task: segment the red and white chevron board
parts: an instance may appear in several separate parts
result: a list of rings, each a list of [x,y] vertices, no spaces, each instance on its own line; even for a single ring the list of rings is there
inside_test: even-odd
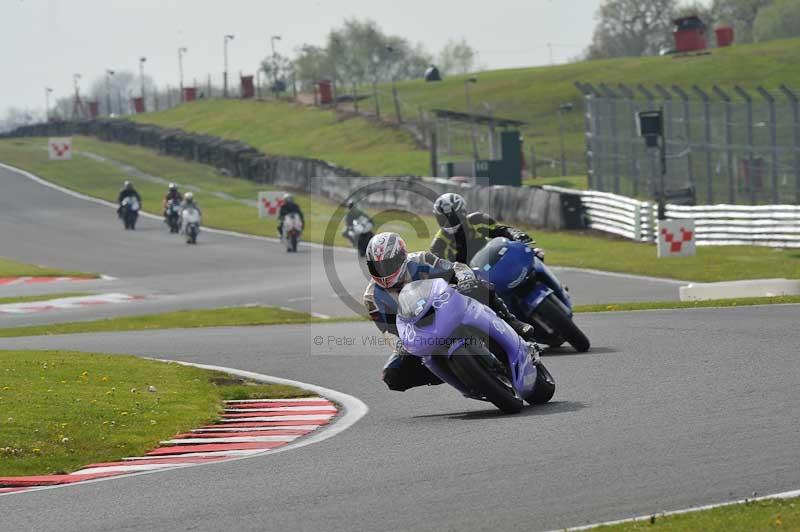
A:
[[[5,314],[20,314],[37,313],[55,310],[73,309],[106,304],[116,304],[129,302],[144,299],[144,296],[135,296],[117,293],[109,293],[107,294],[99,294],[87,296],[60,298],[42,301],[22,303],[13,303],[0,305],[0,315]]]
[[[64,277],[43,277],[21,276],[17,276],[15,277],[0,277],[0,287],[4,286],[42,284],[61,282],[75,282],[97,280],[96,278],[86,277],[72,277],[68,276]]]
[[[0,494],[17,492],[39,487],[69,484],[90,480],[139,472],[218,462],[230,459],[261,454],[277,449],[304,437],[326,425],[338,414],[338,408],[333,402],[322,397],[226,401],[223,415],[217,423],[205,426],[161,442],[161,446],[141,456],[124,458],[118,461],[95,463],[69,474],[10,477],[0,477]],[[242,414],[247,417],[233,417]]]

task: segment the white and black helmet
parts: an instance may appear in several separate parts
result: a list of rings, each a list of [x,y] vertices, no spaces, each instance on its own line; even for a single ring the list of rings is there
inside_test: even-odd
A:
[[[376,284],[384,288],[394,287],[404,276],[407,269],[407,260],[408,254],[406,245],[399,233],[385,232],[372,237],[368,243],[365,258],[370,273]]]
[[[461,195],[453,193],[446,193],[441,195],[435,200],[433,211],[439,226],[446,232],[452,234],[456,233],[466,219],[467,214],[466,209],[466,203],[464,199]]]

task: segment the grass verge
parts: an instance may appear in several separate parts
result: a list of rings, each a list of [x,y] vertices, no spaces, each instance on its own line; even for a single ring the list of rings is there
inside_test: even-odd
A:
[[[540,246],[547,250],[548,264],[705,282],[765,278],[800,278],[800,250],[767,248],[752,246],[701,246],[694,257],[657,259],[655,246],[594,232],[558,232],[530,230]],[[255,200],[258,191],[268,188],[242,179],[219,176],[210,167],[158,155],[153,151],[75,137],[75,149],[94,152],[177,182],[199,186],[203,190],[196,194],[204,211],[204,225],[263,236],[276,236],[276,221],[257,219],[255,206],[243,206],[242,200]],[[122,181],[131,177],[116,166],[78,154],[69,162],[47,160],[46,139],[0,139],[0,160],[35,173],[58,184],[97,197],[114,201]],[[370,210],[376,221],[376,231],[394,231],[403,235],[411,250],[427,249],[436,229],[434,217],[389,210],[383,211]],[[322,242],[337,209],[337,205],[297,193],[296,198],[306,214],[306,227],[303,238],[311,242]],[[158,214],[166,186],[137,178],[136,185],[142,195],[145,209]],[[341,236],[342,220],[333,227],[334,245],[349,247],[349,243]],[[235,199],[223,199],[213,192],[228,194]]]
[[[317,323],[334,323],[364,321],[366,318],[358,316],[329,319],[316,318],[308,314],[267,307],[232,307],[230,308],[184,311],[130,317],[112,318],[100,320],[7,328],[0,328],[0,337],[14,337],[68,334],[185,328],[257,326]],[[639,302],[608,304],[578,305],[573,308],[576,313],[586,313],[672,309],[749,306],[756,305],[783,304],[800,304],[800,296],[780,296],[775,297],[747,298],[690,302],[663,301],[659,302]]]
[[[0,457],[0,476],[47,474],[70,472],[90,463],[115,460],[128,456],[140,455],[158,446],[159,441],[208,423],[217,418],[221,400],[251,397],[292,397],[310,394],[295,387],[249,383],[221,373],[127,356],[55,351],[0,351]]]
[[[0,305],[7,304],[25,303],[45,301],[49,301],[54,299],[86,296],[91,294],[83,292],[68,292],[66,293],[60,293],[39,295],[23,296],[0,297]]]
[[[0,257],[0,278],[9,277],[70,277],[97,278],[98,276],[94,274],[64,270],[29,264],[21,263],[4,257]]]
[[[53,335],[98,332],[114,332],[185,328],[279,325],[334,322],[343,320],[316,318],[306,313],[261,306],[178,311],[165,313],[87,321],[9,328],[0,328],[0,337]]]
[[[659,516],[646,520],[599,527],[591,529],[601,532],[628,532],[645,531],[684,532],[704,531],[709,532],[745,532],[775,530],[796,531],[800,530],[800,497],[789,499],[770,499],[738,504],[702,511],[669,516]]]
[[[629,311],[700,308],[748,306],[778,304],[800,304],[800,296],[777,296],[773,297],[760,297],[694,301],[681,301],[637,302],[606,304],[576,305],[573,310],[577,313],[583,313]]]

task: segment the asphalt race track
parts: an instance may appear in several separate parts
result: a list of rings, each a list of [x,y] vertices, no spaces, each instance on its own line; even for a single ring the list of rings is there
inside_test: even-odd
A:
[[[32,181],[17,173],[0,168],[0,255],[21,261],[68,269],[105,274],[118,278],[113,281],[44,285],[35,291],[21,288],[5,288],[3,294],[96,290],[151,296],[147,300],[134,304],[106,306],[66,312],[49,312],[37,315],[2,317],[0,323],[30,324],[182,309],[258,303],[287,307],[334,316],[354,314],[332,290],[323,266],[322,251],[319,246],[303,246],[298,255],[287,255],[278,242],[201,232],[197,248],[186,245],[180,237],[169,234],[164,223],[141,216],[135,232],[125,232],[113,209],[70,196]],[[677,299],[680,282],[601,275],[571,270],[563,272],[556,269],[563,283],[570,287],[576,303]],[[334,265],[346,292],[359,303],[366,283],[353,250],[341,249],[333,251]]]
[[[294,451],[231,462],[0,497],[0,530],[486,530],[545,530],[795,489],[800,485],[800,387],[796,386],[799,305],[582,315],[577,319],[594,343],[590,353],[579,355],[566,348],[551,352],[544,359],[559,384],[553,402],[506,417],[484,404],[464,399],[444,385],[391,394],[378,379],[386,349],[369,345],[378,340],[373,324],[365,323],[38,337],[0,340],[0,348],[63,348],[137,354],[226,366],[309,382],[357,396],[371,408],[367,416],[338,436]],[[153,299],[124,306],[151,310],[172,305],[207,306],[257,301],[334,314],[347,312],[331,291],[315,260],[315,248],[289,257],[275,244],[204,233],[197,249],[178,243],[157,223],[143,220],[142,231],[125,233],[108,208],[92,205],[5,172],[0,175],[0,255],[26,261],[111,274],[135,292],[153,294]],[[570,278],[567,270],[562,277],[577,298],[599,298],[630,282],[641,299],[663,299],[667,286],[654,282],[583,274],[586,284]],[[357,272],[344,280],[348,289],[362,281]],[[341,251],[341,260],[355,260],[353,255]],[[16,324],[34,323],[28,315]]]

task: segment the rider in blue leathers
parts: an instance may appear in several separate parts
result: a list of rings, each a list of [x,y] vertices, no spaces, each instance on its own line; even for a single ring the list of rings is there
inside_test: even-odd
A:
[[[472,270],[465,264],[451,262],[426,252],[407,253],[405,242],[397,233],[380,233],[371,239],[367,248],[366,261],[372,278],[362,299],[370,318],[382,332],[397,335],[396,319],[399,293],[405,284],[413,281],[435,278],[441,278],[457,286],[460,293],[476,299],[492,308],[500,318],[509,323],[520,336],[529,342],[533,341],[533,328],[515,317],[496,294],[492,285],[477,278]],[[397,341],[392,355],[384,368],[382,378],[391,390],[404,391],[415,386],[441,384],[440,380],[424,366],[419,358],[405,352],[401,343]]]

